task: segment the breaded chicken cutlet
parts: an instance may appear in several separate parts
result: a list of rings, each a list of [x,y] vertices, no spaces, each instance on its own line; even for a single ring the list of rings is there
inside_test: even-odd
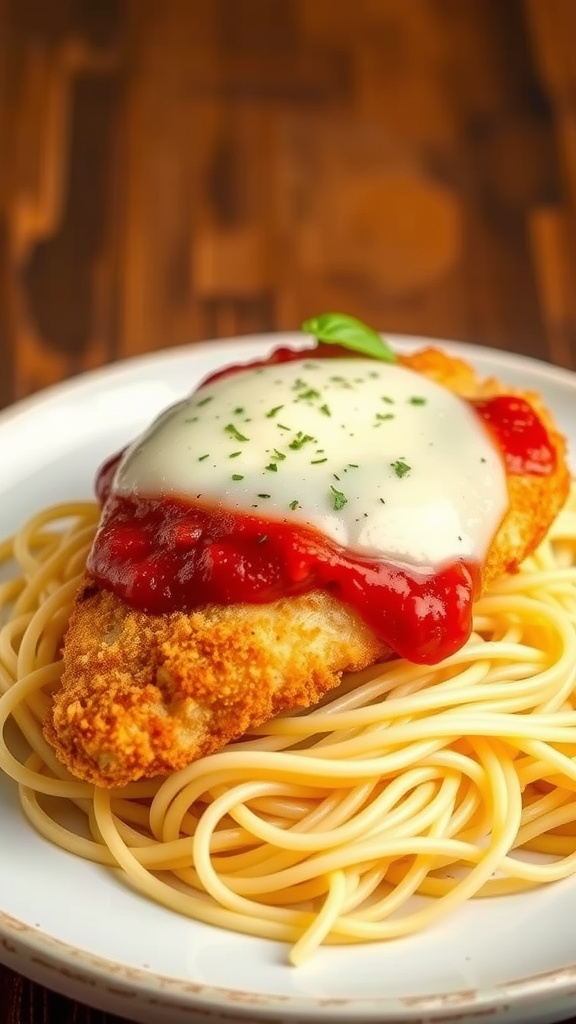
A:
[[[119,787],[139,778],[167,774],[219,749],[251,728],[288,709],[309,707],[339,683],[343,672],[361,669],[389,656],[391,651],[352,608],[321,588],[265,604],[208,604],[190,611],[151,614],[135,609],[86,574],[75,603],[64,645],[64,670],[44,732],[61,760],[75,776],[106,787]],[[527,399],[545,426],[557,458],[553,472],[547,475],[515,473],[507,476],[508,506],[481,565],[481,590],[502,574],[516,571],[523,559],[537,547],[566,499],[570,483],[563,440],[538,396],[515,392]],[[513,393],[495,380],[480,381],[469,365],[434,348],[399,357],[400,363],[463,397],[477,399]]]

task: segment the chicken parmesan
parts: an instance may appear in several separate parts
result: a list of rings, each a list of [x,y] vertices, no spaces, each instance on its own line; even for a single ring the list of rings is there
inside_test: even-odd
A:
[[[219,372],[165,412],[121,454],[105,464],[96,481],[103,512],[64,642],[62,679],[45,726],[45,736],[74,776],[109,788],[178,770],[283,711],[312,706],[348,672],[394,656],[431,666],[455,653],[470,637],[473,602],[499,575],[512,573],[541,540],[570,490],[564,442],[538,395],[521,393],[494,380],[480,381],[470,365],[435,348],[396,357],[348,345],[349,338],[329,338],[333,343],[300,350],[278,350],[264,361]]]

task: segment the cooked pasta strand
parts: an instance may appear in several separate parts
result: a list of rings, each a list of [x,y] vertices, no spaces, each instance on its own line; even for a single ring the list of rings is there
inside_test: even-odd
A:
[[[498,581],[476,606],[473,636],[462,650],[434,669],[395,660],[348,678],[315,709],[281,716],[226,748],[167,777],[135,784],[116,791],[98,789],[69,777],[42,736],[42,722],[61,674],[60,647],[75,589],[97,521],[98,509],[90,504],[63,505],[41,512],[0,548],[0,559],[11,577],[0,585],[0,767],[17,783],[23,810],[34,827],[51,842],[107,868],[114,867],[141,894],[174,911],[213,925],[293,943],[289,962],[300,965],[322,943],[351,943],[391,939],[435,924],[467,899],[521,892],[576,873],[576,496],[574,487],[570,501],[543,543],[518,574]]]

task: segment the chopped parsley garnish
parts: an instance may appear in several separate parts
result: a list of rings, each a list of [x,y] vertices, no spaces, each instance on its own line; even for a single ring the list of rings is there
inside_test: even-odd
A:
[[[274,418],[277,414],[284,406],[282,404],[272,408],[265,414],[267,419],[268,418]]]
[[[286,459],[286,455],[276,449],[273,449],[272,452],[273,452],[273,456],[276,460],[281,461]]]
[[[197,407],[201,407],[204,406],[210,402],[213,398],[213,396],[207,396],[202,399],[196,402]]]
[[[395,418],[395,413],[388,413],[384,414],[376,413],[376,420],[380,422],[387,421]]]
[[[411,466],[402,459],[399,459],[394,462],[390,464],[391,467],[399,478],[401,478],[411,471]]]
[[[247,436],[243,435],[234,425],[235,424],[230,423],[224,428],[226,432],[232,436],[235,440],[242,442],[246,442],[249,440]]]
[[[427,404],[427,399],[422,396],[412,396],[409,400],[410,404],[417,406],[421,406]]]
[[[228,456],[230,459],[235,458],[241,455],[241,452],[239,451],[235,451]]]
[[[317,459],[313,460],[312,459],[310,464],[313,465],[321,464],[327,462],[327,457]]]
[[[265,466],[266,471],[278,472],[278,468],[276,463],[272,462]]]
[[[261,493],[257,494],[257,497],[263,499],[268,499],[272,496],[270,494],[264,493]]]
[[[289,508],[294,511],[295,510],[300,507],[298,500],[294,500],[289,503]]]
[[[388,404],[394,404],[394,399],[389,396],[385,395],[383,395],[382,397],[381,395],[381,400]]]
[[[324,414],[326,416],[331,416],[331,412],[329,407],[327,404],[323,404],[320,408],[320,412]]]
[[[285,431],[290,431],[291,428],[279,422],[276,423],[277,427]]]
[[[232,476],[232,480],[237,481],[243,480],[244,478],[244,476],[240,474],[233,474]]]
[[[340,491],[335,488],[331,485],[331,490],[333,497],[333,507],[335,511],[339,511],[346,505],[348,500],[344,494]]]
[[[203,461],[209,457],[209,454],[205,454],[205,455],[198,457],[198,461]]]
[[[300,431],[298,431],[295,438],[290,442],[289,447],[292,450],[300,450],[305,444],[316,441],[313,437]]]
[[[310,400],[320,398],[320,393],[317,389],[311,388],[307,388],[306,390],[301,392],[298,396],[298,400]]]
[[[234,415],[242,415],[245,411],[244,407],[238,407],[234,409]]]

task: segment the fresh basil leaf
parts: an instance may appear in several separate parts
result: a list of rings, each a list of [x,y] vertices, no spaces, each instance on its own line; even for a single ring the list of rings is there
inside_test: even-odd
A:
[[[385,340],[374,330],[359,320],[346,314],[333,312],[323,314],[306,320],[302,325],[302,331],[316,337],[319,342],[338,344],[366,356],[394,363],[396,357],[393,351]]]

